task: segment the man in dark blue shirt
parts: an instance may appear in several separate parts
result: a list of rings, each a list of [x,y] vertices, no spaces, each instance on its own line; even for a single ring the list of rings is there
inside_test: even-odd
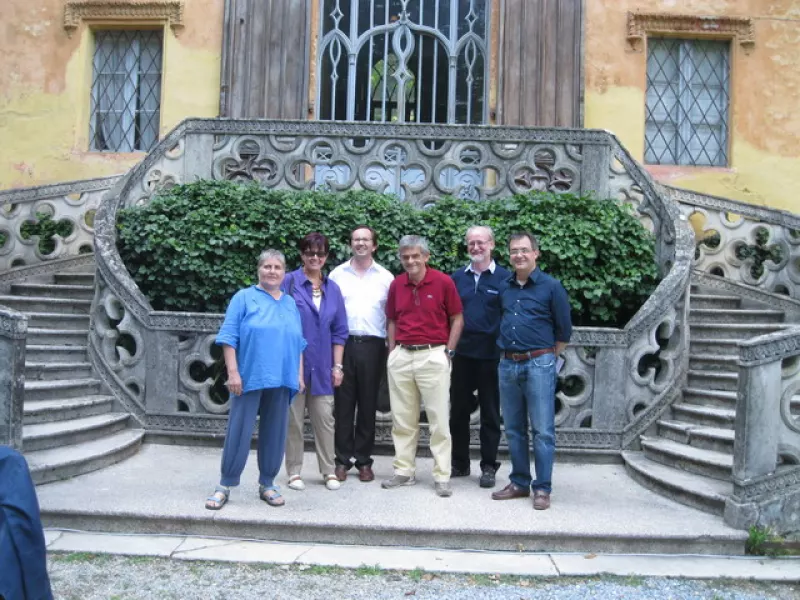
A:
[[[496,264],[492,257],[495,244],[492,228],[484,226],[472,226],[466,232],[466,242],[471,264],[458,270],[452,275],[464,308],[464,328],[453,359],[450,392],[450,428],[452,440],[452,464],[451,477],[470,476],[469,446],[470,440],[470,414],[475,408],[475,391],[477,390],[480,409],[481,487],[490,488],[495,486],[495,474],[499,466],[497,454],[501,433],[497,372],[499,353],[497,343],[501,314],[501,293],[508,284],[511,272]]]
[[[498,370],[500,398],[512,467],[509,484],[502,490],[491,494],[494,500],[503,500],[529,496],[532,489],[534,510],[549,509],[555,446],[555,411],[556,359],[569,342],[572,328],[567,293],[559,281],[541,271],[536,264],[539,254],[538,242],[532,234],[524,232],[510,235],[509,254],[515,271],[502,295],[502,318],[498,344],[502,352]],[[528,419],[531,426],[536,480],[531,478],[528,427]]]

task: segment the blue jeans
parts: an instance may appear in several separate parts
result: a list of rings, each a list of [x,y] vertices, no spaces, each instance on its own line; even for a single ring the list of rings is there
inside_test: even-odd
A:
[[[546,354],[526,361],[518,362],[503,358],[498,367],[500,401],[511,462],[510,481],[524,489],[529,487],[534,491],[540,490],[550,493],[552,488],[552,473],[555,449],[555,409],[556,359],[554,354]],[[531,426],[536,480],[531,480],[528,419]]]

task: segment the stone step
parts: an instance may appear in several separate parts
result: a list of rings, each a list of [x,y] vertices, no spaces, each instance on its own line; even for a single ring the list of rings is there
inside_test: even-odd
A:
[[[94,268],[91,272],[64,272],[56,273],[54,277],[55,283],[61,285],[71,285],[94,286],[95,278]]]
[[[0,305],[25,313],[32,312],[62,313],[71,314],[89,314],[91,304],[91,300],[42,297],[19,296],[7,295],[0,295]]]
[[[724,355],[712,353],[708,354],[696,353],[698,354],[690,353],[689,358],[689,366],[691,370],[698,371],[711,371],[738,372],[738,356],[732,355]]]
[[[23,406],[24,424],[29,425],[76,419],[109,413],[112,409],[114,397],[110,396],[97,395],[75,398],[59,399],[55,400],[25,401]]]
[[[730,429],[697,425],[683,421],[665,420],[657,420],[658,436],[680,443],[717,452],[733,454],[734,431]]]
[[[95,395],[99,393],[101,388],[101,381],[96,379],[87,379],[82,379],[57,380],[47,381],[25,381],[25,400],[51,400]]]
[[[55,421],[23,426],[23,451],[27,453],[93,441],[108,436],[125,429],[130,418],[129,413],[108,413],[61,421]]]
[[[791,327],[791,324],[770,323],[766,324],[752,323],[741,324],[739,323],[692,323],[690,326],[690,338],[692,341],[725,339],[730,340],[740,340],[775,332]]]
[[[738,388],[738,372],[713,371],[705,370],[696,370],[691,367],[688,373],[688,387],[693,388],[729,391],[736,392]],[[693,366],[690,358],[690,367]]]
[[[689,324],[702,323],[725,323],[736,324],[759,323],[783,323],[785,316],[785,312],[778,310],[733,309],[711,308],[691,308],[689,315]]]
[[[26,362],[38,363],[45,362],[85,362],[87,357],[87,346],[60,346],[38,345],[26,345]]]
[[[663,465],[707,477],[724,481],[730,481],[732,476],[733,456],[728,454],[685,445],[671,440],[655,437],[641,436],[641,445],[644,451],[645,457]]]
[[[734,427],[735,415],[736,410],[681,403],[672,404],[673,419],[697,425],[731,429]]]
[[[705,354],[703,355],[712,354],[726,356],[738,357],[738,340],[732,339],[698,339],[694,337],[690,337],[690,355]]]
[[[682,390],[683,402],[689,404],[726,409],[735,410],[737,398],[737,392],[733,391],[715,390],[704,388],[697,388],[687,387]]]
[[[89,333],[88,329],[83,330],[73,329],[51,329],[33,328],[29,327],[27,331],[26,344],[30,344],[36,346],[86,346]]]
[[[733,488],[731,483],[711,479],[681,470],[672,468],[647,459],[643,452],[623,451],[622,455],[627,471],[631,477],[645,487],[682,504],[694,507],[700,510],[721,516],[724,512],[725,500],[732,494]]]
[[[90,323],[90,319],[89,315],[54,313],[26,312],[29,328],[81,330],[88,331]]]
[[[91,364],[87,362],[35,362],[26,361],[25,368],[25,373],[26,381],[36,381],[70,379],[91,378],[92,374]]]
[[[737,296],[731,296],[712,294],[695,293],[692,291],[690,298],[690,308],[737,309],[741,304],[741,299]]]
[[[66,299],[87,300],[91,301],[94,295],[94,285],[64,285],[49,283],[17,283],[11,285],[11,294],[26,297],[48,297]]]
[[[128,429],[93,441],[51,449],[31,452],[25,454],[34,483],[41,484],[66,479],[103,468],[116,463],[136,453],[140,447],[144,436],[144,431],[139,429]]]

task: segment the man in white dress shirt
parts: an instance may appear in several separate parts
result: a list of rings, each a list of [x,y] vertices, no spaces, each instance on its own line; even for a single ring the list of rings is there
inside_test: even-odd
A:
[[[345,481],[348,472],[354,465],[358,470],[360,482],[368,482],[374,480],[372,455],[375,437],[376,407],[380,383],[386,367],[386,321],[385,308],[389,287],[394,278],[390,272],[373,260],[377,247],[377,234],[369,226],[358,226],[351,233],[352,258],[334,269],[329,276],[340,288],[344,298],[348,321],[349,336],[345,346],[343,365],[344,375],[342,385],[335,390],[335,474],[340,481]]]

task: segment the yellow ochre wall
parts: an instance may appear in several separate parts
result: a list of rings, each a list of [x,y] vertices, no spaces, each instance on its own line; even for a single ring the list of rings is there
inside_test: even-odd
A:
[[[0,189],[28,186],[123,173],[143,157],[144,153],[113,153],[89,152],[89,102],[92,73],[93,38],[90,27],[103,27],[101,23],[84,23],[69,37],[64,27],[64,0],[0,0]],[[176,36],[170,27],[163,26],[162,100],[160,129],[163,136],[186,117],[216,117],[219,113],[220,62],[222,42],[223,1],[219,0],[188,0],[185,4],[183,27]]]
[[[647,168],[657,180],[679,187],[800,213],[800,0],[585,0],[585,127],[609,129],[616,134],[637,160],[642,160],[644,151],[646,52],[633,53],[627,43],[627,11],[642,12],[744,17],[754,19],[755,44],[749,54],[734,40],[731,45],[731,103],[729,115],[729,168],[652,166]]]

